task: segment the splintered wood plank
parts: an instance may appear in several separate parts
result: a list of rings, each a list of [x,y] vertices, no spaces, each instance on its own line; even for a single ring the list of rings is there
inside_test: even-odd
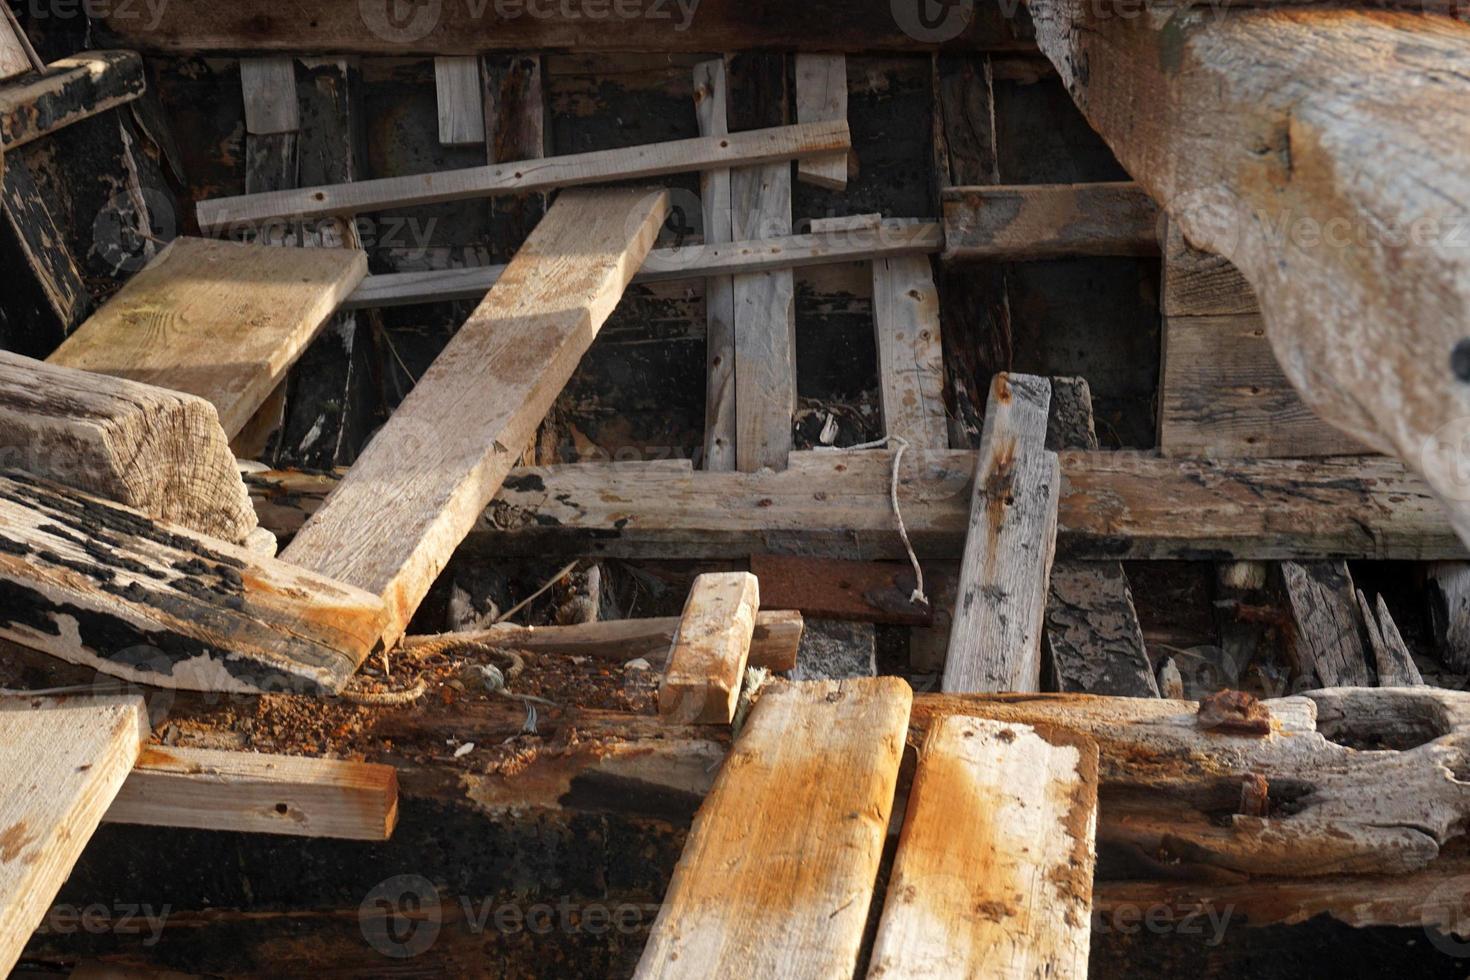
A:
[[[1043,378],[1002,373],[992,383],[975,474],[958,598],[943,679],[945,692],[1032,691],[1040,690],[1041,644],[1050,573],[1055,549],[1061,477],[1057,455],[1045,449],[1051,383]]]
[[[915,449],[948,449],[948,429],[943,394],[944,372],[939,313],[939,299],[930,262],[926,256],[874,260],[872,267],[874,316],[884,428],[888,436],[905,438]]]
[[[871,960],[868,978],[1049,978],[1053,980],[1083,980],[1087,977],[1097,816],[1098,748],[1091,740],[1060,731],[951,715],[933,724],[922,746]]]
[[[751,555],[750,570],[764,583],[768,607],[797,610],[812,618],[874,622],[918,626],[934,623],[934,609],[914,602],[912,596],[916,583],[912,567],[905,563],[859,561],[784,555]],[[926,575],[926,588],[935,585]]]
[[[704,469],[714,471],[728,471],[736,469],[736,400],[735,369],[736,361],[734,277],[714,275],[705,282],[707,370]],[[726,63],[722,57],[697,64],[694,70],[695,102],[701,136],[718,136],[728,133],[728,89]],[[733,241],[731,173],[727,168],[701,172],[701,200],[705,247],[726,244]]]
[[[343,482],[284,552],[282,559],[382,596],[390,612],[384,641],[396,642],[425,594],[505,478],[644,259],[668,212],[667,193],[644,190],[586,191],[563,193],[512,261],[504,275],[452,339],[359,458]]]
[[[638,978],[704,978],[716,976],[791,976],[848,980],[854,972],[885,841],[913,695],[902,679],[884,678],[775,684],[764,690],[697,816],[635,974]]]
[[[659,692],[659,715],[670,724],[728,724],[732,721],[753,638],[760,601],[759,580],[749,572],[707,573],[696,578],[683,610]]]
[[[1299,673],[1308,683],[1320,688],[1371,686],[1372,680],[1361,636],[1355,588],[1346,562],[1289,562],[1282,562],[1281,570],[1292,614],[1293,642],[1292,649]]]
[[[797,116],[799,123],[847,119],[848,102],[847,64],[845,55],[813,54],[797,54],[795,58],[795,83]],[[797,168],[797,180],[831,190],[846,189],[848,176],[848,161],[846,151],[799,161]]]
[[[392,208],[548,190],[575,185],[653,178],[684,172],[723,169],[734,166],[754,166],[844,150],[851,145],[846,120],[750,131],[724,136],[712,136],[467,169],[203,201],[196,206],[200,227],[215,235],[233,227],[255,225],[280,220],[369,213]]]
[[[133,51],[95,51],[49,63],[46,74],[17,79],[0,86],[0,141],[6,153],[28,142],[138,98],[147,88],[142,58]]]
[[[46,324],[54,328],[53,337],[60,337],[75,327],[90,309],[92,301],[82,277],[82,273],[67,243],[67,238],[35,180],[22,151],[0,161],[4,185],[0,185],[0,211],[20,254],[54,319]],[[26,273],[11,269],[9,276],[21,277]]]
[[[389,839],[397,822],[397,774],[392,766],[336,760],[190,748],[152,746],[146,749],[102,819],[115,823],[337,839],[379,841]]]
[[[485,142],[485,111],[479,59],[473,56],[439,57],[434,58],[438,120],[439,143],[451,146],[480,145]]]
[[[1136,183],[1120,183],[951,187],[941,192],[946,241],[945,260],[1030,260],[1073,256],[1158,255],[1158,207]]]
[[[157,687],[237,692],[338,690],[374,648],[381,633],[384,606],[376,597],[231,544],[148,518],[133,509],[15,473],[0,480],[0,637],[106,674]]]
[[[239,545],[257,528],[256,514],[212,405],[202,399],[162,388],[45,363],[0,351],[0,464],[133,507],[151,516]]]
[[[300,129],[294,58],[281,57],[264,58],[244,58],[239,62],[247,133],[261,135],[292,133]]]
[[[1376,606],[1370,605],[1364,593],[1357,589],[1356,598],[1375,661],[1379,687],[1410,687],[1423,686],[1423,679],[1388,610],[1381,594],[1377,597]]]
[[[180,237],[167,246],[51,355],[49,363],[140,381],[194,394],[213,403],[228,437],[237,434],[281,381],[290,367],[366,272],[365,252],[343,249],[298,249]]]
[[[0,973],[8,974],[96,829],[104,813],[126,779],[150,731],[144,701],[135,695],[87,698],[0,698]]]

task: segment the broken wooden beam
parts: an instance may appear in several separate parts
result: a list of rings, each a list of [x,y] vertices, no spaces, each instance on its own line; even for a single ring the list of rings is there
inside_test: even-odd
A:
[[[43,698],[5,696],[0,699],[0,841],[0,972],[9,973],[96,829],[108,805],[124,783],[149,733],[147,711],[142,697],[134,696]]]
[[[1379,687],[1424,687],[1424,681],[1400,633],[1389,612],[1381,594],[1377,596],[1376,604],[1370,606],[1364,593],[1359,589],[1356,594],[1359,609],[1375,662]]]
[[[659,689],[658,708],[660,717],[671,724],[731,724],[752,644],[760,598],[759,582],[753,574],[742,572],[702,574],[695,579],[684,607]]]
[[[285,377],[288,370],[366,272],[366,253],[345,249],[298,249],[180,237],[169,244],[50,356],[49,363],[135,380],[193,394],[212,402],[227,436],[234,437]]]
[[[1086,738],[1019,725],[949,715],[930,727],[920,752],[867,977],[1041,977],[1076,980],[1086,979],[1092,911],[1094,844],[1097,815],[1097,747]]]
[[[942,684],[946,692],[1009,691],[1038,691],[1041,683],[1041,646],[1049,577],[1056,545],[1058,501],[1061,481],[1058,457],[1045,448],[1051,385],[1045,378],[1005,373],[996,375],[991,388],[976,467],[957,600]]]
[[[639,979],[733,975],[851,977],[856,967],[892,809],[912,693],[901,679],[887,677],[856,681],[780,682],[764,690],[699,812],[635,973]]]
[[[214,236],[277,221],[370,213],[386,209],[549,190],[577,185],[644,179],[691,171],[769,164],[849,148],[850,138],[845,120],[690,139],[429,174],[373,179],[344,184],[199,201],[197,212],[200,227]]]
[[[950,187],[942,190],[946,261],[1002,260],[1017,261],[1077,256],[1154,255],[1159,254],[1158,207],[1136,183],[1116,183]]]
[[[148,518],[136,510],[13,472],[0,481],[0,636],[35,650],[127,680],[158,687],[249,693],[338,691],[378,643],[385,614],[377,597],[231,544]]]
[[[389,839],[398,819],[397,772],[392,766],[330,759],[292,757],[248,752],[153,746],[146,748],[102,819],[108,822],[166,827],[380,842]]]
[[[6,153],[24,144],[138,98],[146,89],[143,60],[133,51],[94,51],[62,59],[48,65],[46,74],[30,75],[0,84],[0,141]]]
[[[1029,0],[1038,42],[1084,114],[1130,173],[1166,208],[1191,244],[1229,259],[1250,283],[1261,307],[1271,345],[1288,378],[1315,412],[1367,447],[1397,454],[1441,495],[1460,534],[1470,539],[1470,494],[1465,493],[1463,429],[1470,412],[1470,352],[1464,337],[1465,310],[1470,307],[1470,254],[1458,240],[1470,221],[1470,175],[1458,164],[1470,139],[1470,77],[1464,71],[1470,26],[1454,18],[1411,13],[1293,9],[1230,9],[1208,17],[1169,4],[1138,12],[1116,1]],[[1435,100],[1414,100],[1405,93],[1431,89]]]
[[[396,643],[426,593],[497,490],[622,295],[661,227],[669,209],[666,191],[626,190],[563,193],[514,258],[501,280],[476,309],[358,459],[345,480],[281,555],[285,561],[364,589],[387,603],[384,642]]]
[[[1373,682],[1364,648],[1354,585],[1346,562],[1287,562],[1281,564],[1282,576],[1292,614],[1292,654],[1299,675],[1306,686],[1323,688],[1370,686]]]

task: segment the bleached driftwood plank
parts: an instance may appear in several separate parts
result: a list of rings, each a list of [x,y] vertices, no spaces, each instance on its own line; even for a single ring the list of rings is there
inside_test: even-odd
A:
[[[707,370],[704,469],[714,471],[728,471],[736,469],[736,401],[735,372],[736,361],[734,280],[732,276],[711,276],[705,282]],[[718,136],[728,133],[728,78],[724,57],[696,64],[694,75],[696,113],[701,136]],[[733,241],[731,173],[728,169],[702,171],[700,178],[704,247],[725,245]]]
[[[1044,735],[1029,726],[950,715],[932,725],[922,747],[868,974],[868,978],[1031,977],[1082,980],[1087,976],[1097,813],[1097,746],[1089,740],[1052,731]]]
[[[231,544],[150,519],[134,510],[14,472],[0,481],[0,636],[67,661],[150,686],[236,692],[338,690],[374,648],[382,631],[383,605],[376,597]]]
[[[1313,686],[1325,688],[1371,686],[1372,680],[1361,636],[1361,629],[1354,585],[1346,562],[1288,562],[1281,563],[1281,570],[1293,618],[1293,649],[1299,672]]]
[[[345,184],[201,201],[196,208],[201,229],[216,235],[238,226],[253,226],[274,221],[374,212],[392,208],[548,190],[575,185],[654,178],[675,173],[767,164],[847,149],[851,143],[846,120],[691,139],[429,174],[368,180]]]
[[[256,515],[212,405],[202,399],[161,388],[44,363],[15,354],[0,352],[0,467],[22,471],[138,509],[150,516],[240,545],[257,527]]]
[[[384,599],[389,612],[385,641],[396,642],[425,594],[501,484],[641,264],[668,212],[667,193],[641,190],[567,192],[559,198],[491,291],[359,458],[347,477],[281,556],[286,561],[354,585]]]
[[[948,429],[943,395],[944,371],[939,312],[939,299],[930,262],[926,256],[874,260],[872,267],[874,315],[884,427],[886,434],[904,438],[916,449],[948,450]]]
[[[1014,261],[1085,255],[1158,255],[1158,208],[1145,192],[1133,183],[1076,184],[948,187],[941,193],[946,240],[944,258],[949,261],[993,260]]]
[[[300,128],[294,59],[286,57],[247,57],[240,60],[240,70],[247,134],[270,135],[297,132]]]
[[[473,56],[456,56],[434,58],[439,140],[441,144],[451,146],[480,145],[485,143],[485,111],[479,59]]]
[[[717,976],[793,976],[850,979],[855,969],[886,836],[913,693],[901,679],[885,678],[774,684],[762,694],[696,818],[635,975],[640,978],[703,978]]]
[[[732,720],[751,647],[760,601],[758,580],[747,572],[707,573],[697,577],[687,599],[671,649],[659,693],[659,715],[670,724],[729,724]]]
[[[795,81],[797,116],[800,123],[847,119],[848,94],[846,56],[838,54],[796,54],[795,59]],[[831,190],[846,189],[848,174],[847,152],[841,152],[800,161],[797,167],[797,180]]]
[[[47,362],[193,393],[213,403],[226,434],[232,437],[246,424],[340,304],[366,274],[366,253],[345,249],[294,249],[181,237],[168,245],[52,354]]]
[[[147,712],[142,698],[135,696],[59,699],[0,697],[0,972],[8,974],[100,822],[102,815],[129,774],[149,733]]]
[[[1061,479],[1057,455],[1045,449],[1051,383],[1044,378],[1002,373],[992,383],[975,473],[957,603],[943,678],[943,689],[948,692],[1040,690],[1043,623],[1057,532],[1057,516]]]
[[[191,748],[154,746],[145,749],[103,819],[108,822],[168,827],[370,841],[388,840],[397,822],[397,772],[392,766],[337,760]]]

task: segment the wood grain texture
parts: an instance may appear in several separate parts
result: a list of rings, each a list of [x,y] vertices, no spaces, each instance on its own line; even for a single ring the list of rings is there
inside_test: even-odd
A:
[[[799,122],[811,122],[847,119],[848,107],[847,57],[835,54],[799,54],[795,56],[795,87],[797,118]],[[823,188],[840,191],[846,188],[848,180],[848,153],[840,152],[829,155],[802,160],[797,164],[797,180]]]
[[[366,254],[348,249],[294,249],[180,237],[163,250],[52,354],[49,363],[155,384],[199,396],[214,404],[226,434],[232,437],[242,429],[340,304],[366,273]]]
[[[1381,595],[1377,597],[1376,604],[1370,604],[1362,590],[1357,590],[1356,595],[1358,607],[1373,656],[1379,686],[1388,688],[1415,687],[1423,686],[1423,679]]]
[[[396,826],[398,814],[397,771],[391,766],[349,761],[191,748],[154,746],[146,748],[103,818],[107,822],[167,827],[369,841],[388,840]]]
[[[1158,255],[1158,207],[1138,185],[1130,183],[1098,183],[1092,184],[952,187],[941,192],[946,244],[944,259],[951,261],[990,260],[1015,261],[1088,255],[1103,256]]]
[[[889,677],[850,681],[778,682],[764,691],[695,820],[636,972],[636,977],[794,976],[850,979],[856,966],[892,808],[912,694],[904,681]]]
[[[31,71],[32,67],[23,43],[14,24],[8,15],[0,15],[0,82]]]
[[[484,98],[478,56],[458,56],[454,57],[438,57],[434,58],[439,139],[440,144],[451,146],[482,145],[486,139]]]
[[[874,317],[884,429],[889,436],[906,439],[915,449],[948,450],[948,429],[944,399],[944,369],[938,293],[929,259],[923,256],[875,260],[872,264]]]
[[[1057,455],[1044,448],[1050,397],[1049,381],[1029,375],[1000,374],[993,380],[977,462],[956,608],[943,679],[945,692],[1003,691],[1035,691],[1040,689],[1043,624],[1057,533],[1057,510],[1061,480]]]
[[[67,661],[149,686],[235,692],[338,690],[374,648],[382,631],[383,605],[374,596],[224,542],[150,519],[135,510],[13,472],[0,483],[0,636]]]
[[[1452,669],[1460,671],[1470,669],[1470,565],[1458,562],[1443,562],[1430,565],[1426,570],[1426,592],[1428,599],[1430,624],[1434,642],[1441,660]]]
[[[736,469],[736,361],[734,277],[714,275],[705,281],[706,327],[706,406],[703,468],[713,471],[730,471]],[[701,136],[719,136],[728,133],[728,74],[724,58],[702,62],[694,68],[695,109]],[[733,240],[733,225],[731,172],[727,169],[703,171],[700,176],[701,202],[705,248],[727,244]]]
[[[150,732],[144,700],[134,695],[89,698],[0,698],[0,971],[8,974],[98,825],[105,810],[123,784]]]
[[[668,212],[667,193],[642,190],[567,192],[560,197],[496,284],[359,458],[347,477],[281,556],[285,560],[357,586],[383,598],[390,612],[386,641],[396,641],[432,583],[494,495],[641,264]]]
[[[768,608],[792,609],[812,618],[909,625],[929,625],[935,621],[935,609],[914,602],[912,596],[916,583],[911,565],[902,563],[870,562],[800,556],[760,554],[750,557],[750,570],[765,584]],[[942,575],[933,575],[926,568],[926,590],[933,588]]]
[[[1225,258],[1195,249],[1184,237],[1176,221],[1166,220],[1162,256],[1163,262],[1161,287],[1162,311],[1166,317],[1185,316],[1236,316],[1260,313],[1254,293],[1242,274]]]
[[[1354,585],[1346,562],[1288,562],[1280,564],[1293,620],[1293,650],[1299,674],[1308,685],[1322,688],[1372,686],[1372,679],[1363,643]]]
[[[259,135],[294,133],[301,128],[298,102],[294,59],[283,57],[256,58],[248,57],[240,60],[240,71],[247,133]]]
[[[210,234],[277,221],[375,212],[395,208],[549,190],[576,185],[653,178],[676,173],[768,164],[849,148],[850,138],[846,121],[784,127],[503,164],[411,176],[371,179],[352,183],[201,201],[196,208],[200,227]]]
[[[908,807],[867,976],[877,978],[1041,977],[1080,980],[1087,977],[1097,814],[1097,746],[1086,739],[1039,733],[1029,726],[953,716],[940,719],[927,732],[909,795]]]
[[[660,717],[672,724],[728,724],[732,721],[752,642],[760,599],[759,581],[747,572],[705,573],[695,579],[682,613],[659,690],[658,707]]]
[[[92,51],[49,63],[47,73],[14,80],[0,86],[0,141],[8,152],[26,143],[136,99],[145,92],[146,82],[142,58],[132,51]]]
[[[138,509],[149,516],[240,545],[258,527],[255,513],[213,406],[203,399],[160,388],[50,364],[0,351],[0,467],[22,471]]]
[[[1115,3],[1088,4],[1075,0],[1031,0],[1038,41],[1081,109],[1127,170],[1169,211],[1190,243],[1231,260],[1250,283],[1261,305],[1269,339],[1288,378],[1315,412],[1367,447],[1397,454],[1442,496],[1462,536],[1470,536],[1470,495],[1465,492],[1461,430],[1470,413],[1470,388],[1452,371],[1451,354],[1464,339],[1465,310],[1470,309],[1470,251],[1463,247],[1463,231],[1470,226],[1470,172],[1457,164],[1470,140],[1470,26],[1455,18],[1396,12],[1237,9],[1209,19],[1168,7],[1120,16]],[[1431,90],[1434,100],[1406,99],[1403,93]]]
[[[25,150],[1,160],[0,211],[27,269],[10,272],[17,277],[29,274],[42,295],[54,320],[54,336],[62,336],[79,324],[92,305],[92,299],[64,232],[30,170]]]

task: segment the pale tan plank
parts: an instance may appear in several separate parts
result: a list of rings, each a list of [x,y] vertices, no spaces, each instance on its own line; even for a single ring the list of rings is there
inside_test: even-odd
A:
[[[149,731],[145,704],[137,695],[91,698],[0,698],[0,972],[8,974],[98,825],[105,811],[131,770]]]
[[[51,363],[144,382],[197,395],[213,403],[226,434],[232,437],[242,429],[343,300],[366,274],[366,253],[343,249],[293,249],[190,238],[176,239],[79,328],[47,360]]]
[[[686,601],[659,691],[659,715],[670,724],[729,724],[732,720],[751,647],[760,603],[758,579],[748,572],[707,573],[697,577]]]
[[[948,450],[948,430],[943,396],[944,376],[938,293],[927,256],[874,260],[872,269],[874,314],[884,428],[889,437],[901,437],[917,449]]]
[[[1027,726],[950,715],[932,726],[923,744],[868,974],[869,978],[1053,978],[1057,980],[1086,980],[1088,962],[1097,812],[1098,753],[1096,744],[1079,736],[1045,735]]]
[[[438,57],[434,59],[438,121],[439,143],[451,146],[480,145],[485,142],[485,113],[483,91],[478,57],[470,56]]]
[[[8,12],[0,15],[0,82],[31,71],[32,66],[21,38]]]
[[[240,60],[240,71],[247,134],[266,135],[298,132],[300,125],[294,59],[285,57],[254,58],[249,56]]]
[[[855,969],[886,836],[913,694],[901,679],[886,677],[860,680],[775,684],[764,691],[697,816],[635,975],[640,978],[704,978],[718,976],[790,976],[850,979]]]
[[[1085,255],[1158,255],[1158,208],[1143,190],[1133,183],[1089,183],[1079,184],[951,187],[942,192],[947,260],[1030,260]]]
[[[145,749],[103,819],[108,822],[156,826],[355,840],[388,840],[397,822],[397,771],[391,766],[336,760],[190,748],[156,746]]]
[[[520,250],[499,281],[361,455],[347,477],[281,556],[285,560],[382,596],[390,611],[386,642],[397,640],[426,592],[497,490],[641,264],[668,212],[667,194],[644,190],[564,192]]]
[[[795,60],[795,79],[797,116],[799,123],[847,119],[848,97],[846,56],[838,54],[797,54]],[[800,161],[797,168],[797,180],[831,190],[846,189],[848,174],[847,153],[841,152]]]
[[[736,469],[735,302],[733,277],[715,275],[705,281],[707,381],[704,469],[714,471],[728,471]],[[728,85],[725,59],[721,58],[697,64],[694,71],[696,113],[702,137],[728,134]],[[733,240],[731,172],[727,169],[705,171],[701,175],[701,197],[705,247],[729,244]]]
[[[742,471],[784,468],[786,457],[792,448],[792,422],[796,407],[795,290],[793,274],[788,270],[737,275],[733,280],[735,361],[736,468]],[[791,166],[785,161],[732,171],[732,230],[737,240],[787,235],[792,232]]]

